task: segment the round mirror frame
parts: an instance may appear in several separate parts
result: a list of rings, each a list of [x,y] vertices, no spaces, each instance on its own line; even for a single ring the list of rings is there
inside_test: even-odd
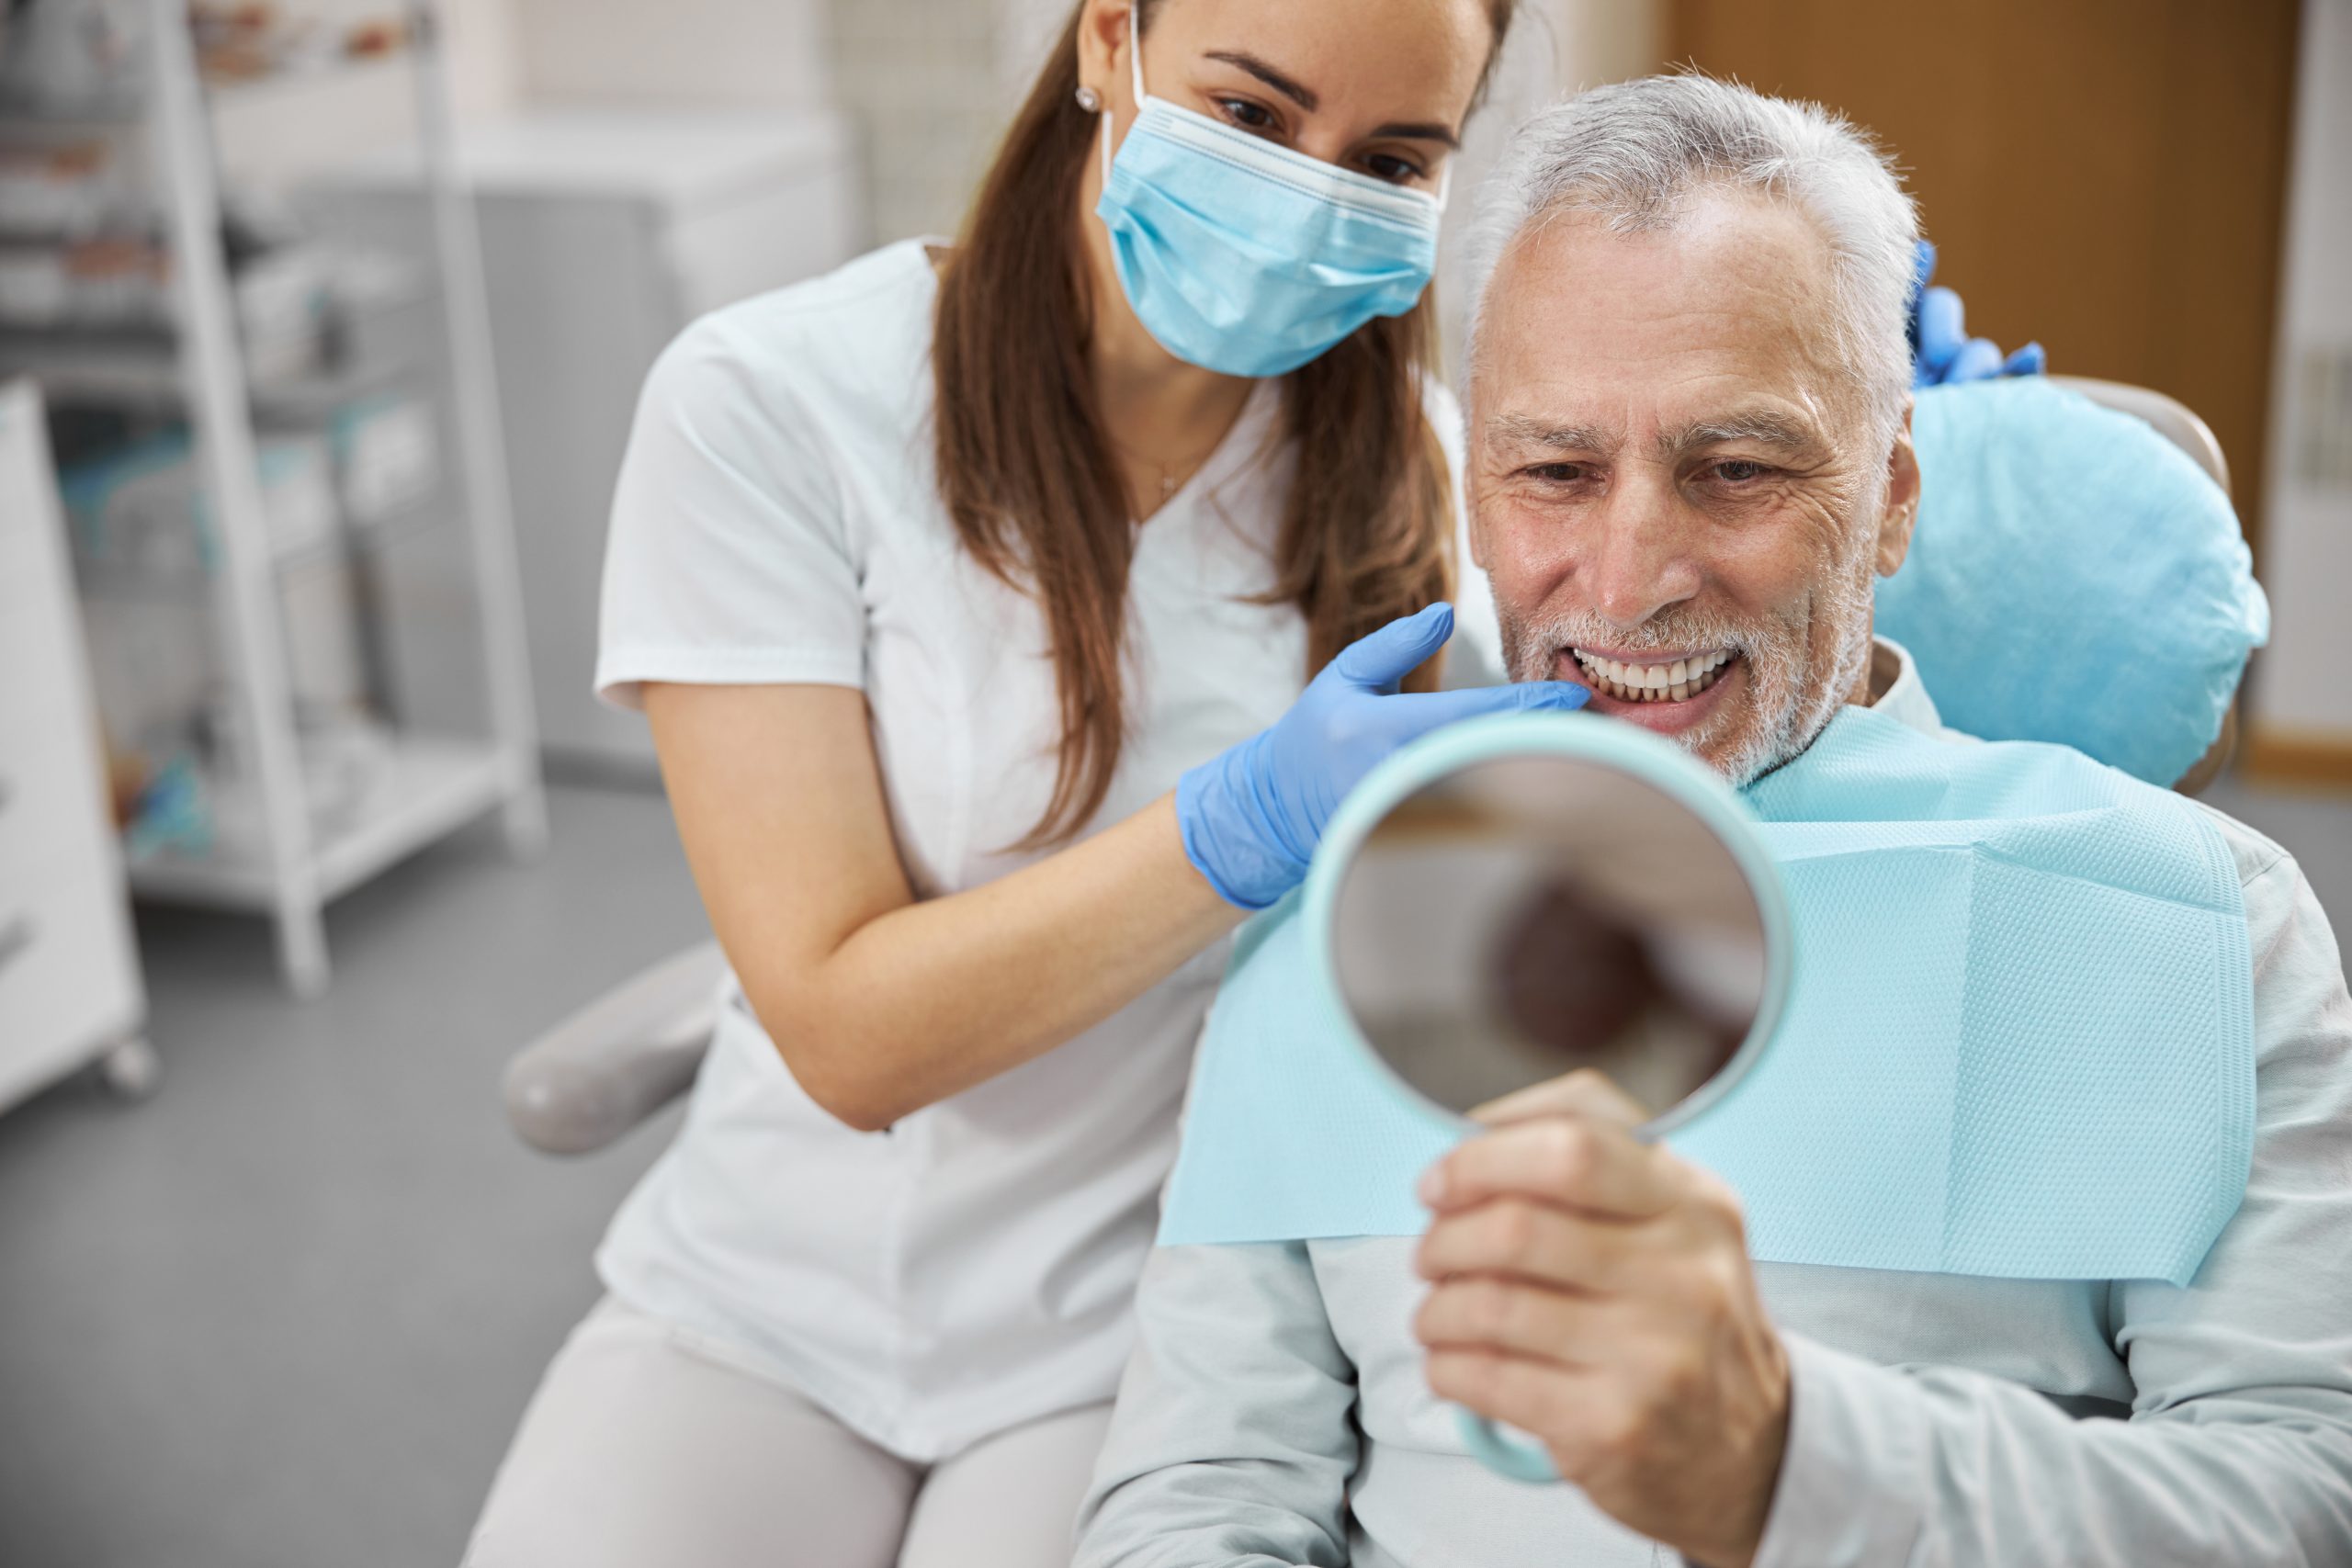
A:
[[[1326,829],[1301,893],[1311,976],[1385,1077],[1415,1102],[1463,1127],[1475,1125],[1467,1116],[1430,1100],[1402,1077],[1364,1035],[1340,985],[1333,931],[1339,896],[1362,844],[1397,805],[1448,775],[1476,764],[1505,759],[1553,757],[1617,769],[1660,790],[1692,814],[1726,846],[1758,903],[1764,933],[1765,976],[1757,1012],[1746,1036],[1724,1066],[1696,1090],[1641,1126],[1640,1136],[1657,1139],[1691,1122],[1727,1094],[1748,1072],[1779,1025],[1793,975],[1792,924],[1783,881],[1744,805],[1720,777],[1676,745],[1633,725],[1595,716],[1555,713],[1492,716],[1445,727],[1396,753],[1371,771],[1344,799]]]

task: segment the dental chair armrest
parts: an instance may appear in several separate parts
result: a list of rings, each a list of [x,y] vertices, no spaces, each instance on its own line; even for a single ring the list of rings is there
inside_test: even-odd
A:
[[[579,1155],[603,1148],[650,1117],[690,1086],[712,1035],[725,960],[717,942],[711,941],[654,965],[601,997],[532,1043],[512,1060],[504,1076],[503,1097],[509,1122],[526,1142],[548,1154]]]

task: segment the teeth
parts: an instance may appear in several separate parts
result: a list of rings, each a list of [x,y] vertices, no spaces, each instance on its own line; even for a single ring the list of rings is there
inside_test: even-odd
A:
[[[1572,649],[1586,675],[1598,691],[1619,701],[1642,702],[1681,701],[1705,691],[1732,656],[1729,650],[1720,650],[1663,663],[1630,663],[1586,654],[1582,650]]]

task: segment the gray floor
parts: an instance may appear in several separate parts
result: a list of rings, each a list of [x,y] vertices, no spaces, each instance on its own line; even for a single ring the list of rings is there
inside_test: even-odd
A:
[[[524,1152],[499,1120],[496,1075],[515,1043],[634,967],[697,939],[703,925],[662,803],[652,796],[570,789],[557,794],[555,849],[534,867],[510,865],[483,836],[442,847],[350,898],[334,915],[336,986],[322,1003],[291,1004],[277,992],[259,926],[181,915],[141,922],[167,1083],[153,1102],[126,1108],[72,1083],[0,1119],[0,1562],[58,1568],[401,1568],[453,1562],[514,1418],[546,1358],[594,1293],[587,1255],[612,1206],[672,1132],[669,1119],[587,1163],[556,1163]],[[2332,912],[2352,913],[2352,802],[2256,794],[2227,782],[2211,797],[2298,852]]]
[[[497,1076],[514,1044],[629,970],[699,938],[705,928],[662,803],[655,796],[572,790],[555,795],[553,850],[538,864],[515,866],[488,833],[454,840],[347,898],[331,916],[336,980],[323,1001],[292,1003],[277,990],[259,923],[180,914],[141,919],[164,1088],[153,1101],[126,1108],[74,1081],[0,1118],[0,1563],[66,1568],[332,1568],[452,1563],[537,1371],[595,1292],[587,1257],[612,1207],[673,1131],[669,1118],[590,1161],[563,1163],[528,1154],[501,1122]]]

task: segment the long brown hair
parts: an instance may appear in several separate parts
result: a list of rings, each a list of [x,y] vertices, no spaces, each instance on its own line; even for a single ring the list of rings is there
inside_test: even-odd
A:
[[[1041,601],[1055,660],[1062,735],[1055,790],[1022,848],[1069,839],[1099,809],[1111,785],[1125,736],[1125,596],[1135,538],[1128,495],[1098,412],[1086,340],[1087,286],[1073,220],[1085,163],[1100,132],[1096,116],[1076,106],[1081,0],[1001,144],[940,281],[934,335],[936,458],[941,494],[965,547],[987,569]],[[1295,604],[1307,623],[1310,674],[1358,637],[1448,594],[1453,572],[1453,504],[1443,455],[1422,411],[1423,378],[1436,372],[1432,303],[1429,293],[1406,315],[1374,319],[1283,380],[1283,429],[1297,457],[1277,538],[1275,583],[1262,602]],[[1493,28],[1490,66],[1509,23],[1513,0],[1487,0]],[[1425,690],[1437,678],[1433,660],[1406,682]],[[1137,0],[1140,32],[1155,0]]]

